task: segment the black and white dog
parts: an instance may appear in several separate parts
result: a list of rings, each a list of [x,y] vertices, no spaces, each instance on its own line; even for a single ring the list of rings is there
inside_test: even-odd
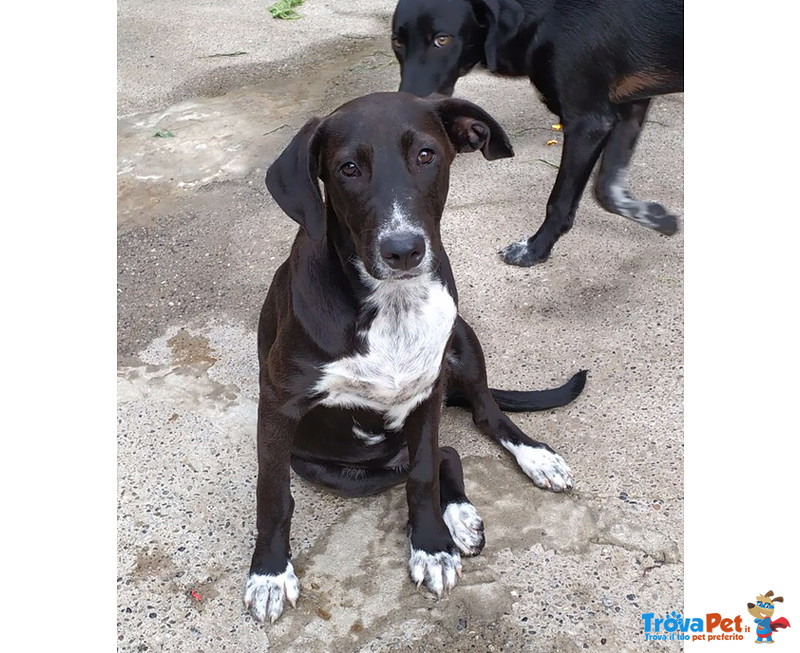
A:
[[[259,621],[279,618],[286,601],[295,605],[300,587],[292,565],[288,538],[294,504],[290,491],[290,467],[303,478],[345,496],[368,496],[405,481],[407,487],[410,578],[438,595],[454,586],[461,571],[461,554],[477,555],[484,545],[483,522],[465,494],[461,461],[455,450],[437,445],[442,401],[471,408],[477,427],[507,449],[537,486],[561,492],[573,484],[568,466],[548,445],[529,439],[501,410],[541,410],[567,404],[583,390],[586,374],[583,370],[558,389],[535,392],[490,391],[481,347],[472,329],[457,315],[457,296],[452,272],[440,238],[440,223],[449,187],[449,169],[456,153],[480,150],[488,160],[513,156],[506,134],[491,116],[470,102],[448,98],[423,99],[404,93],[381,93],[350,101],[324,119],[312,118],[267,171],[267,187],[281,208],[301,226],[287,260],[277,269],[260,316],[258,335],[260,382],[258,421],[257,540],[244,596],[245,605]],[[325,186],[324,202],[317,180]]]
[[[666,235],[675,234],[679,222],[659,204],[634,199],[625,187],[627,169],[653,96],[683,91],[683,0],[400,0],[393,15],[392,46],[401,66],[401,89],[424,97],[435,92],[452,95],[457,79],[479,64],[502,76],[529,76],[549,110],[560,117],[564,138],[560,167],[547,206],[545,220],[534,236],[507,246],[501,253],[505,262],[527,267],[546,260],[557,240],[572,227],[579,201],[598,158],[603,154],[595,189],[597,200],[606,209]]]

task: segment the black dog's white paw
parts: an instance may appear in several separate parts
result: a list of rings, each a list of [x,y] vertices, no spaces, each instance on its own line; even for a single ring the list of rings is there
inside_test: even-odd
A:
[[[573,481],[569,467],[561,456],[542,447],[534,447],[522,444],[515,444],[503,442],[503,446],[513,454],[522,470],[531,478],[536,486],[558,492],[572,488]]]
[[[547,260],[552,244],[543,251],[539,251],[540,249],[535,239],[532,244],[529,239],[524,239],[517,242],[511,243],[499,252],[502,260],[508,264],[523,267],[530,267],[537,263],[541,263]]]
[[[530,255],[529,254],[527,239],[512,243],[499,252],[501,258],[505,263],[525,267],[529,267],[532,263],[528,261]]]
[[[299,582],[294,572],[292,564],[288,562],[285,571],[278,575],[251,574],[247,581],[243,598],[245,607],[261,623],[268,617],[271,624],[282,614],[286,600],[295,608],[300,591]]]
[[[443,513],[443,518],[454,542],[463,555],[470,556],[479,555],[485,544],[484,525],[474,506],[468,502],[449,504]]]
[[[411,578],[418,588],[424,581],[425,587],[441,599],[442,592],[451,590],[455,585],[462,572],[461,558],[458,552],[450,553],[442,551],[434,553],[428,553],[421,550],[416,550],[411,544],[411,555],[409,561],[409,570]]]

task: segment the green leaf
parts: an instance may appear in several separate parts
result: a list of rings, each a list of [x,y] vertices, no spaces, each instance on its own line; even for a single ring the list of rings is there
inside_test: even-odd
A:
[[[161,130],[157,131],[154,135],[154,137],[161,138],[170,138],[174,137],[174,135],[170,130],[166,129],[167,130]]]
[[[271,14],[273,18],[284,20],[297,20],[303,16],[293,9],[302,5],[305,0],[279,0],[268,8],[269,13]]]

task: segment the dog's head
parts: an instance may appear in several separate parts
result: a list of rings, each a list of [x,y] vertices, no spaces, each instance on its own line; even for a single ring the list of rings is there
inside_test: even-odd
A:
[[[773,597],[773,592],[771,590],[764,595],[757,595],[757,604],[749,603],[747,605],[749,614],[758,619],[771,618],[774,612],[775,602],[783,602],[783,597]]]
[[[374,279],[395,279],[413,277],[433,269],[441,242],[439,228],[449,186],[449,168],[457,152],[481,151],[487,160],[514,156],[505,131],[489,114],[471,102],[450,98],[420,98],[404,93],[377,93],[348,102],[324,119],[310,119],[267,171],[266,187],[282,209],[316,241],[326,237],[346,256],[355,258]],[[325,205],[318,185],[321,178],[325,189]]]
[[[400,0],[394,12],[392,24],[392,46],[401,67],[401,90],[424,96],[434,93],[452,95],[457,80],[479,63],[484,63],[490,71],[497,71],[498,48],[516,34],[523,21],[524,11],[516,0]]]

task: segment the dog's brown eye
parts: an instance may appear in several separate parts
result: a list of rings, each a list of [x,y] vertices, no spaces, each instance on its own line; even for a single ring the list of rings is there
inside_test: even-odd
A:
[[[424,149],[419,152],[417,159],[417,162],[423,165],[428,164],[433,161],[435,155],[433,151],[429,149]]]
[[[346,176],[350,177],[354,177],[359,174],[359,170],[357,166],[352,162],[348,162],[339,167],[340,172]]]
[[[404,46],[403,45],[402,41],[397,37],[393,37],[391,40],[392,47],[395,49],[400,49]]]
[[[434,40],[434,45],[438,48],[444,47],[450,43],[453,37],[449,35],[445,35],[439,34]]]

